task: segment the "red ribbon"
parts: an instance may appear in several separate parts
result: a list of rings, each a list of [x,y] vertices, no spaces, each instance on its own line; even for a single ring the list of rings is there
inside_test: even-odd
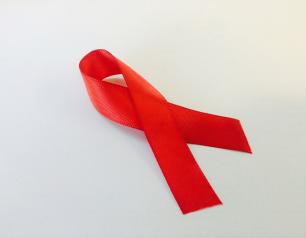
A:
[[[86,55],[81,61],[79,66],[90,98],[96,109],[102,114],[111,120],[129,127],[143,130],[167,182],[181,210],[185,214],[199,209],[221,204],[220,200],[209,183],[196,162],[187,144],[188,143],[210,146],[252,153],[239,121],[236,119],[204,113],[182,107],[169,102],[151,85],[135,71],[105,50],[95,50]],[[101,79],[121,73],[128,87],[121,86]]]

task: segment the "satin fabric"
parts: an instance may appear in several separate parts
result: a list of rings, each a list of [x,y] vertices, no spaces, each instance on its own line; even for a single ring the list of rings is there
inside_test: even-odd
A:
[[[151,85],[140,75],[106,50],[94,50],[85,56],[81,61],[79,67],[92,103],[99,112],[111,120],[126,126],[144,131],[146,137],[167,182],[181,210],[184,214],[204,208],[222,204],[220,200],[197,164],[187,144],[188,143],[203,145],[251,153],[251,150],[239,120],[192,110],[169,102]],[[118,85],[102,79],[119,74],[123,76],[126,86]]]

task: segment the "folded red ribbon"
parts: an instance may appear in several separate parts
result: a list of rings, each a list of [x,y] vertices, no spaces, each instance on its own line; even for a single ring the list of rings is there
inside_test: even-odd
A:
[[[182,107],[169,102],[151,85],[135,71],[105,50],[95,50],[86,55],[81,61],[79,66],[90,98],[96,109],[106,117],[116,122],[132,128],[143,130],[167,182],[181,210],[185,214],[199,209],[221,204],[220,200],[209,183],[196,162],[187,144],[188,143],[210,146],[251,153],[251,150],[239,121],[236,119],[204,113]],[[101,79],[118,74],[122,74],[127,87],[111,83]]]

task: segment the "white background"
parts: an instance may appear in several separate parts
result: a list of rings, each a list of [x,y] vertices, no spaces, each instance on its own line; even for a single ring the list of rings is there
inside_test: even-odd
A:
[[[241,237],[279,237],[301,238],[306,236],[306,23],[306,0],[247,0],[131,1],[56,1],[0,0],[0,233],[0,238],[37,238],[152,237],[156,238]],[[164,94],[171,101],[197,110],[240,118],[253,150],[253,155],[200,146],[189,145],[199,164],[225,205],[203,210],[187,215],[182,215],[167,186],[149,146],[141,132],[114,124],[98,114],[89,101],[78,68],[78,62],[85,53],[96,48],[105,48],[134,68]]]

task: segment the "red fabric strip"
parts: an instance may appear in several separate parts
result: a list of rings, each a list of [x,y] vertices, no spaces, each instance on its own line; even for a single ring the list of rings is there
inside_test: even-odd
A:
[[[80,62],[80,69],[88,92],[92,102],[98,111],[108,118],[118,123],[137,129],[143,130],[174,197],[184,214],[203,208],[221,204],[220,200],[215,193],[199,167],[186,143],[191,143],[252,153],[239,121],[236,119],[204,113],[189,109],[170,103],[151,85],[143,78],[128,66],[105,50],[95,50],[86,55]],[[104,80],[104,78],[122,73],[127,87],[114,84]]]

